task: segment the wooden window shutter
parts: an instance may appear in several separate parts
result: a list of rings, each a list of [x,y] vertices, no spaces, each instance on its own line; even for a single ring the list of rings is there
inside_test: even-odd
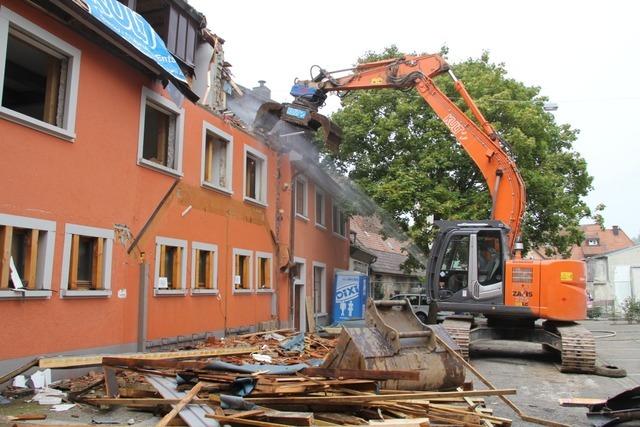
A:
[[[245,289],[249,289],[249,258],[250,257],[246,256],[244,258],[242,274],[242,287]]]
[[[172,289],[180,289],[182,286],[181,280],[182,254],[182,247],[176,247],[175,250],[173,262],[173,266]]]
[[[212,182],[213,178],[214,158],[214,142],[212,138],[207,134],[205,145],[205,182]]]
[[[213,288],[213,279],[212,274],[213,266],[212,268],[213,260],[213,253],[211,252],[207,252],[206,256],[206,260],[205,273],[206,277],[204,279],[205,286],[208,290]]]
[[[77,289],[78,285],[78,278],[77,280],[78,272],[78,265],[79,243],[79,235],[73,234],[72,237],[72,245],[71,249],[69,279],[68,288],[72,290]]]
[[[198,289],[202,280],[200,276],[200,250],[196,249],[194,252],[195,260],[194,272],[195,278],[195,282],[193,286]]]
[[[29,289],[35,289],[36,285],[37,258],[38,250],[38,246],[39,230],[30,230],[30,232],[27,240],[26,255],[24,271],[24,279],[26,282],[26,287]]]
[[[0,229],[0,249],[1,253],[0,264],[0,288],[8,288],[9,284],[10,270],[10,262],[12,242],[13,227],[9,226],[2,226]]]
[[[160,245],[159,249],[160,251],[159,264],[160,262],[159,269],[159,277],[166,277],[166,249],[165,245]]]
[[[96,238],[95,243],[93,247],[93,251],[92,276],[92,289],[103,289],[103,267],[104,245],[104,238]]]
[[[264,275],[265,275],[264,280],[265,288],[270,289],[271,289],[271,259],[265,257],[264,262],[264,270],[265,268]]]

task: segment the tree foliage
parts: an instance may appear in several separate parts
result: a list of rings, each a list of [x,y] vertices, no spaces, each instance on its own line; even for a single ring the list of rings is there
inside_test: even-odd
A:
[[[342,99],[342,108],[331,116],[342,129],[344,140],[337,155],[330,159],[363,188],[367,194],[404,226],[416,243],[426,252],[434,233],[428,219],[432,215],[437,219],[485,219],[489,216],[491,203],[489,192],[479,170],[440,120],[415,90],[384,90],[353,91]],[[571,245],[580,241],[582,237],[578,224],[581,218],[591,214],[583,199],[591,188],[592,177],[588,174],[585,161],[573,147],[578,131],[565,124],[557,124],[552,115],[542,109],[546,98],[540,96],[540,88],[528,86],[508,77],[504,65],[492,63],[485,52],[480,58],[474,58],[452,65],[454,72],[463,82],[485,116],[510,145],[527,187],[527,206],[523,226],[524,247],[554,247],[561,253],[567,253]],[[454,88],[450,77],[436,77],[436,84],[469,115],[466,107]],[[393,46],[380,53],[368,53],[358,61],[365,62],[400,56],[397,48]]]

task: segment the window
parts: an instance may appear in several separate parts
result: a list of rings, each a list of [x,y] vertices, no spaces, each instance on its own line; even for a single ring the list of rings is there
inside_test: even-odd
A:
[[[598,246],[599,244],[599,238],[590,238],[588,239],[587,240],[587,245],[590,246]]]
[[[110,296],[112,254],[114,235],[114,230],[97,228],[70,224],[66,224],[65,229],[65,238],[64,242],[61,289],[63,297],[80,296]]]
[[[332,227],[334,233],[338,235],[346,238],[346,217],[344,213],[340,210],[338,206],[334,203],[332,211]]]
[[[252,268],[252,252],[247,250],[239,249],[233,249],[233,278],[232,276],[233,292],[236,293],[251,292],[252,288],[252,278],[251,274]]]
[[[313,262],[313,282],[314,304],[314,312],[318,315],[325,315],[327,311],[326,266],[324,263]]]
[[[197,242],[192,242],[192,263],[191,267],[192,289],[192,294],[218,294],[218,289],[217,281],[218,259],[217,257],[218,251],[217,245]]]
[[[139,164],[150,167],[177,175],[181,175],[182,152],[183,110],[178,108],[173,102],[146,88],[143,88],[141,103],[139,144],[138,151],[138,160]]]
[[[273,257],[271,253],[256,252],[257,265],[256,272],[257,287],[257,291],[272,291],[273,287],[272,285],[273,275],[272,259]]]
[[[0,214],[0,297],[49,297],[51,293],[51,278],[53,263],[53,253],[55,237],[55,222],[11,215]]]
[[[203,126],[203,143],[202,178],[202,185],[208,187],[232,193],[232,179],[233,141],[232,136],[224,132],[205,122]]]
[[[267,202],[267,167],[266,156],[253,148],[245,146],[245,191],[244,196],[245,200],[256,202],[265,206]]]
[[[294,184],[295,198],[295,209],[296,215],[305,219],[306,219],[308,215],[307,210],[307,182],[306,178],[302,176],[298,176],[295,180]]]
[[[0,7],[0,40],[5,41],[0,48],[0,96],[1,100],[0,115],[10,120],[68,139],[75,138],[75,120],[81,51],[6,8]]]
[[[186,287],[186,277],[187,241],[162,237],[156,237],[155,271],[154,272],[154,295],[184,295]]]
[[[325,213],[326,209],[325,208],[325,196],[323,192],[316,186],[315,197],[315,221],[317,226],[325,227],[326,225]]]

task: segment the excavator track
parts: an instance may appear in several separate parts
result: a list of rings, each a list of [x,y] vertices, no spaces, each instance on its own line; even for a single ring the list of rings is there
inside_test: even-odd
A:
[[[574,373],[596,373],[596,349],[595,340],[593,334],[585,328],[573,322],[563,323],[558,323],[547,321],[544,325],[546,330],[557,333],[561,339],[561,372]]]
[[[447,332],[453,340],[457,343],[460,348],[460,353],[468,362],[469,358],[470,332],[473,323],[472,320],[453,318],[446,318],[442,324]]]

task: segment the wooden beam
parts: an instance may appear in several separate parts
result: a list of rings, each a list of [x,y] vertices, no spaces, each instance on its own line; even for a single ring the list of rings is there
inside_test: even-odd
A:
[[[419,374],[417,371],[401,370],[375,370],[343,369],[337,369],[313,367],[303,368],[301,372],[309,376],[319,376],[331,378],[356,379],[387,380],[393,379],[402,380],[413,380],[417,381],[419,378]]]
[[[21,374],[38,365],[40,359],[36,358],[29,362],[0,377],[0,385],[12,379],[16,376]]]
[[[77,289],[78,281],[77,277],[78,273],[79,244],[79,235],[73,233],[72,238],[71,259],[70,264],[69,279],[68,288],[72,290]]]
[[[105,238],[96,238],[93,248],[92,278],[92,289],[103,289],[103,264],[104,244]]]
[[[234,425],[246,425],[266,427],[289,427],[289,425],[285,424],[271,423],[269,422],[252,420],[240,418],[234,418],[229,416],[225,416],[214,414],[205,414],[205,417],[210,418],[216,419],[217,421],[221,421],[233,424]]]
[[[25,286],[28,289],[36,289],[38,244],[39,230],[33,228],[28,234],[26,245],[26,253],[24,269],[24,281],[26,281]]]
[[[494,389],[490,390],[483,390],[440,392],[430,392],[402,393],[382,395],[370,395],[364,396],[360,395],[340,396],[309,396],[285,397],[244,398],[245,401],[257,404],[302,404],[343,405],[360,404],[381,401],[389,401],[413,399],[422,399],[452,397],[491,396],[499,396],[512,394],[516,394],[516,389]]]
[[[213,356],[245,354],[260,351],[258,346],[251,347],[217,348],[168,352],[144,353],[116,354],[110,354],[83,356],[51,357],[39,359],[39,368],[63,368],[87,366],[100,365],[103,361],[103,357],[115,357],[130,358],[144,360],[171,359],[194,358],[199,358]]]
[[[203,382],[198,382],[179,402],[170,412],[163,417],[161,421],[156,424],[156,427],[166,427],[171,420],[192,400],[196,397],[198,392],[200,391],[204,384]]]

